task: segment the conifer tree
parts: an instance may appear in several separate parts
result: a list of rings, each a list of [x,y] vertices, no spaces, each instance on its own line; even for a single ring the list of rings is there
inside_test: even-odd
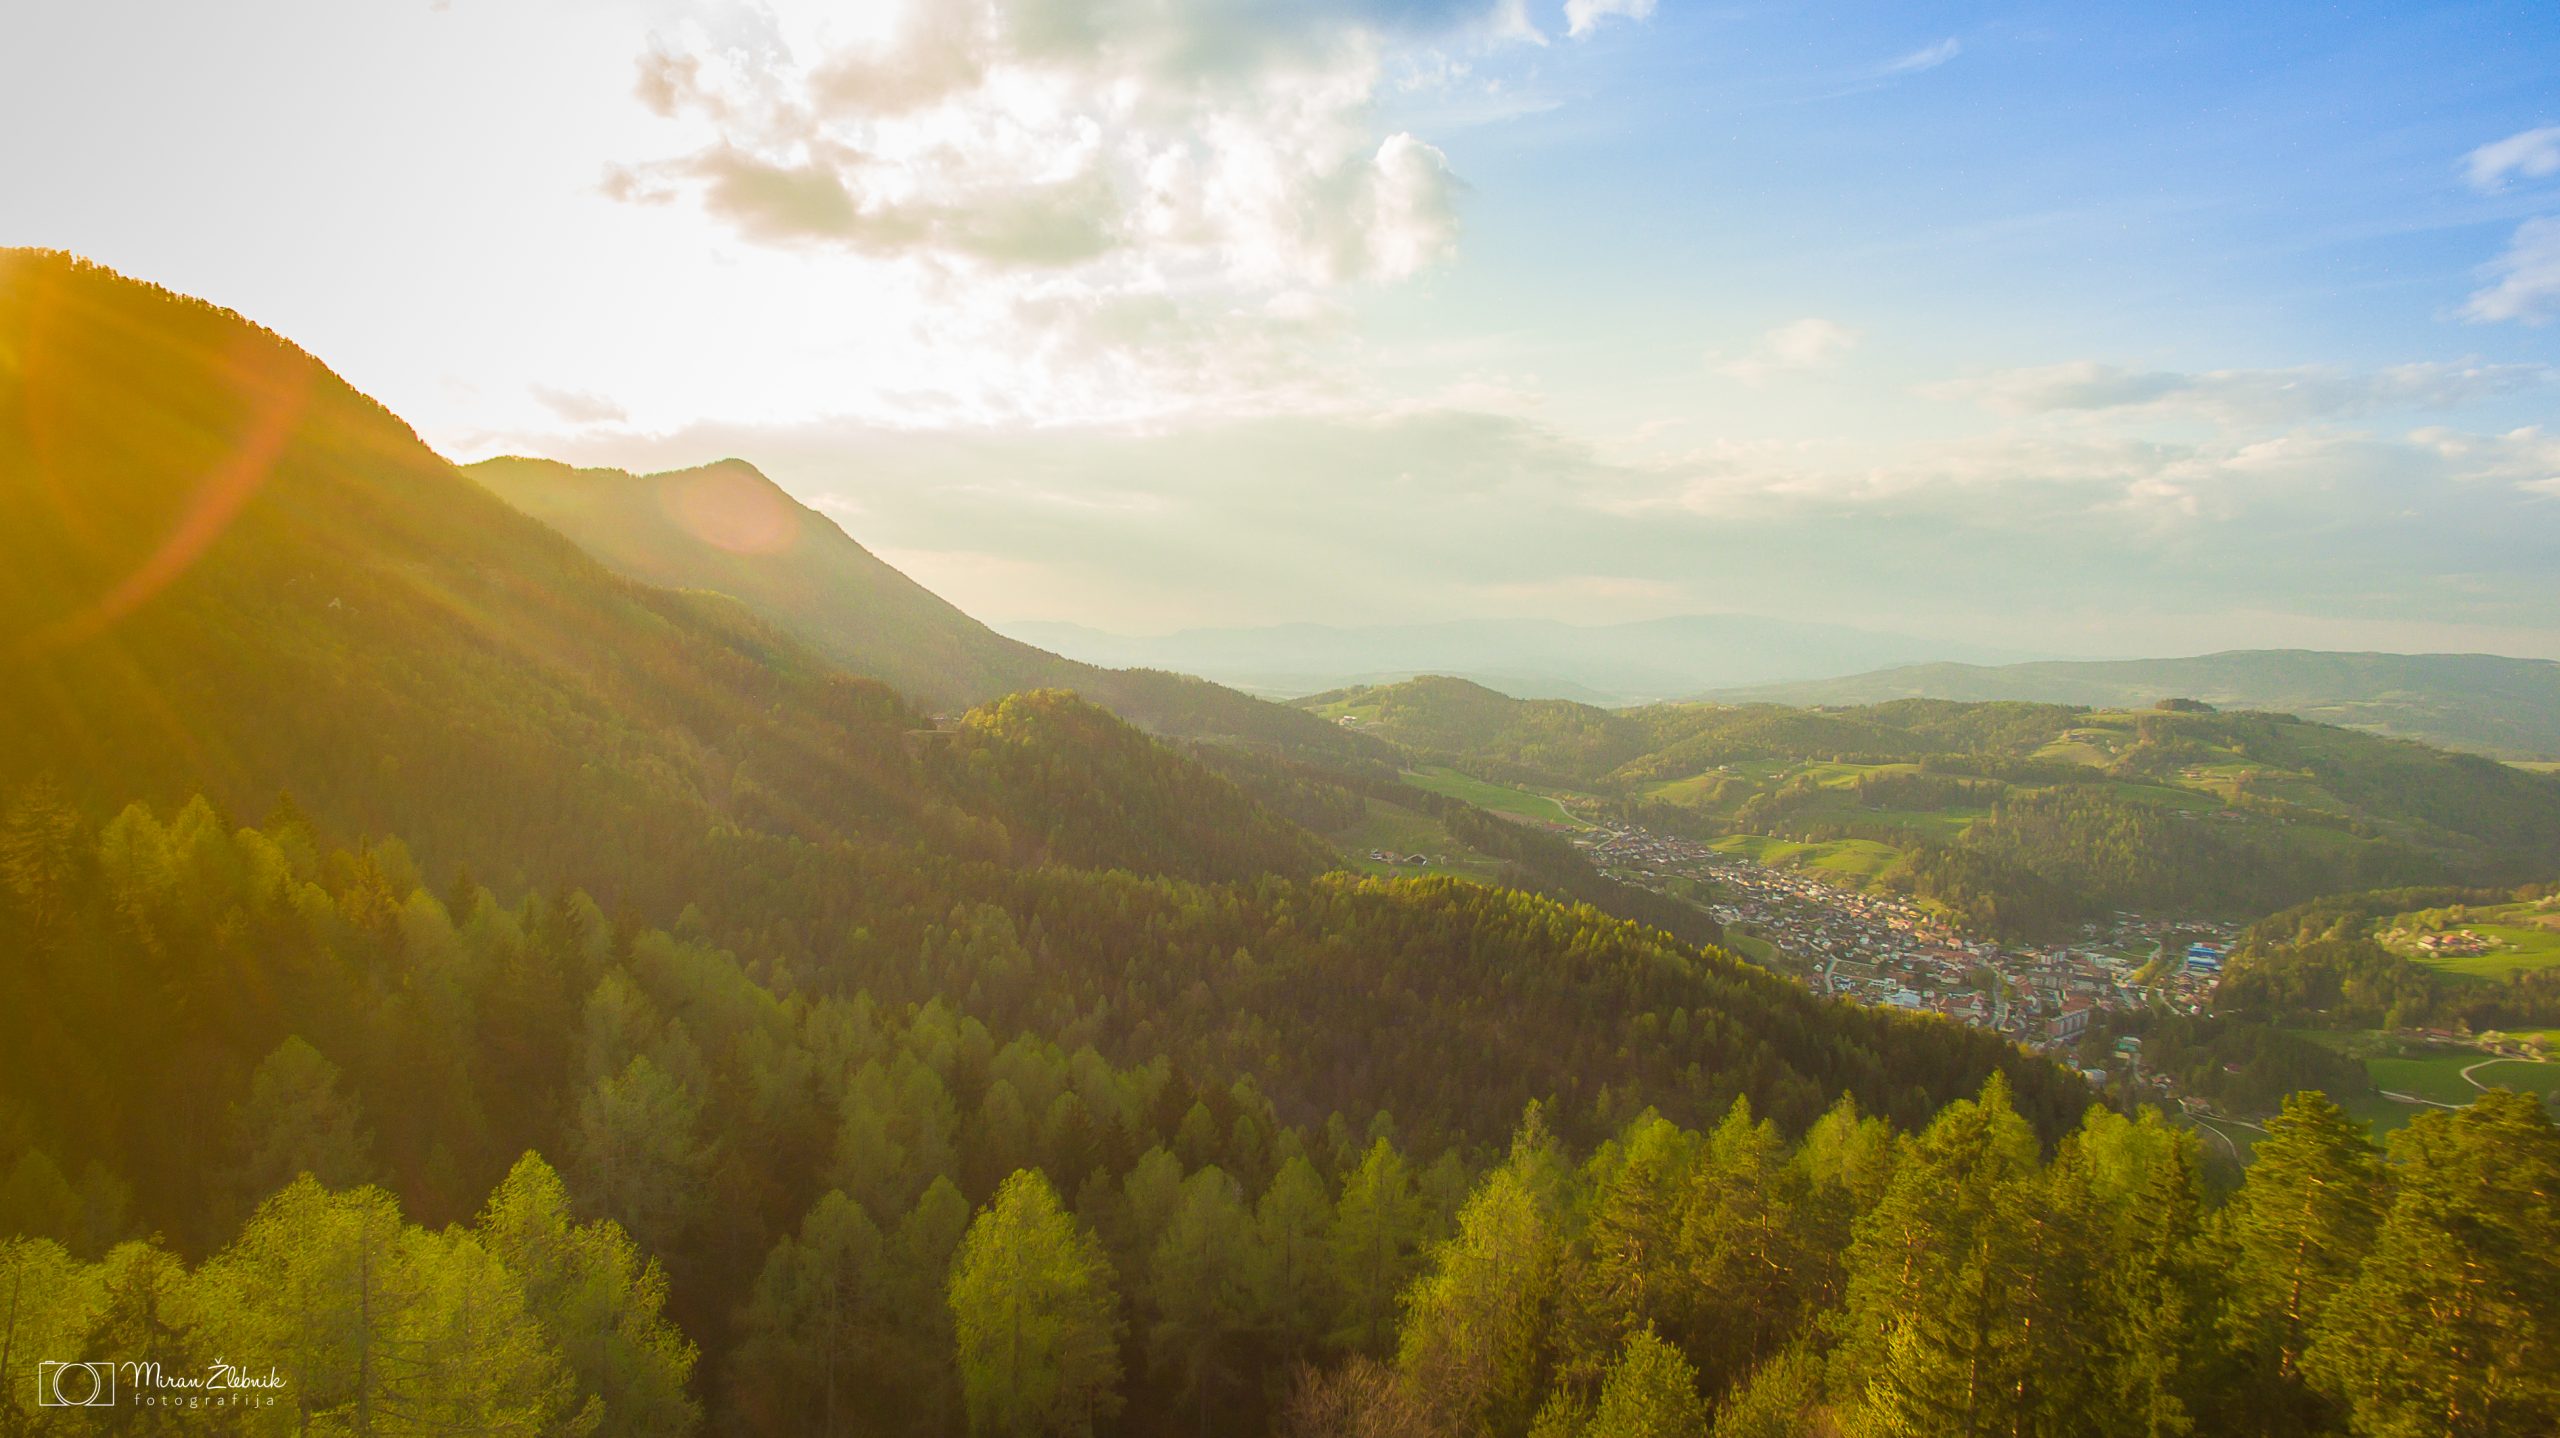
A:
[[[2378,1438],[2425,1434],[2459,1438],[2560,1431],[2560,1135],[2538,1097],[2492,1089],[2463,1110],[2422,1113],[2392,1137],[2391,1152],[2395,1197],[2365,1264],[2316,1321],[2302,1367],[2316,1386],[2344,1403],[2353,1432]]]
[[[954,1260],[947,1293],[955,1323],[958,1371],[971,1433],[1009,1438],[1087,1434],[1120,1411],[1119,1314],[1111,1267],[1094,1237],[1065,1212],[1044,1176],[1023,1170],[1009,1177],[971,1225]]]
[[[1610,1367],[1588,1424],[1582,1430],[1582,1438],[1690,1438],[1705,1431],[1707,1413],[1697,1391],[1697,1372],[1675,1348],[1645,1329],[1630,1336],[1618,1360]]]
[[[1435,1250],[1433,1268],[1408,1293],[1397,1363],[1418,1397],[1444,1426],[1459,1432],[1523,1433],[1539,1406],[1552,1366],[1552,1326],[1564,1249],[1561,1167],[1541,1111],[1533,1104],[1514,1139],[1510,1155],[1465,1202],[1454,1234]]]
[[[252,1077],[248,1101],[233,1114],[237,1190],[245,1208],[308,1172],[326,1188],[343,1189],[369,1181],[372,1176],[372,1135],[364,1124],[358,1101],[341,1089],[342,1071],[299,1036],[288,1037],[260,1063]]]
[[[1176,1402],[1186,1402],[1205,1435],[1214,1401],[1232,1383],[1238,1345],[1249,1319],[1251,1222],[1233,1179],[1215,1166],[1203,1168],[1184,1181],[1177,1204],[1146,1260],[1146,1296],[1156,1316],[1147,1331],[1150,1367],[1176,1381]]]
[[[1332,1238],[1333,1275],[1343,1308],[1332,1340],[1341,1347],[1374,1354],[1386,1350],[1394,1339],[1398,1300],[1416,1269],[1424,1222],[1424,1207],[1405,1159],[1387,1138],[1375,1139],[1356,1168],[1345,1178]]]
[[[663,1269],[610,1220],[575,1221],[566,1189],[556,1172],[537,1155],[527,1152],[493,1193],[477,1221],[480,1240],[523,1286],[529,1310],[561,1351],[576,1382],[575,1409],[596,1413],[600,1438],[670,1438],[692,1431],[701,1413],[688,1388],[697,1349],[664,1313],[669,1286]]]
[[[2330,1302],[2354,1277],[2374,1241],[2385,1193],[2378,1158],[2362,1129],[2323,1094],[2301,1093],[2289,1097],[2255,1148],[2244,1183],[2217,1216],[2216,1245],[2226,1286],[2219,1321],[2239,1372],[2245,1410],[2258,1433],[2278,1435],[2310,1431],[2318,1407],[2302,1384],[2301,1358]]]
[[[1250,1282],[1256,1323],[1285,1348],[1300,1348],[1322,1333],[1334,1309],[1333,1271],[1329,1263],[1334,1215],[1322,1178],[1305,1156],[1293,1154],[1281,1166],[1255,1208]]]
[[[1683,1207],[1699,1147],[1694,1138],[1649,1110],[1632,1121],[1592,1162],[1588,1173],[1596,1187],[1590,1217],[1571,1264],[1561,1318],[1559,1367],[1566,1380],[1589,1389],[1635,1334],[1651,1328],[1685,1335],[1697,1292],[1679,1263]]]

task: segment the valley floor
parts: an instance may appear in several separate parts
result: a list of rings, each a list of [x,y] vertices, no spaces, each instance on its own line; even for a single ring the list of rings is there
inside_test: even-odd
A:
[[[1967,934],[1921,906],[1892,894],[1858,890],[1727,841],[1709,844],[1625,826],[1582,830],[1574,839],[1611,876],[1652,887],[1704,885],[1714,893],[1708,907],[1731,933],[1746,936],[1780,968],[1817,991],[1861,1002],[1935,1013],[1964,1024],[1996,1030],[2034,1048],[2065,1048],[2102,1013],[2162,1004],[2189,1014],[2202,1010],[2214,977],[2175,958],[2188,942],[2227,942],[2228,930],[2198,921],[2117,914],[2107,924],[2087,926],[2071,944],[2042,947],[2002,944]]]

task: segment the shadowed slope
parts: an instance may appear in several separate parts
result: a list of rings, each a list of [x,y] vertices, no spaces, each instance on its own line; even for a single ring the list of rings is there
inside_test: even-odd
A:
[[[1190,677],[1148,670],[1107,670],[1069,660],[996,633],[870,553],[825,516],[804,506],[743,460],[729,459],[691,469],[644,475],[509,456],[476,464],[464,470],[511,503],[563,532],[618,572],[656,584],[724,593],[854,672],[877,677],[934,708],[953,709],[1036,688],[1069,688],[1156,733],[1341,758],[1376,757],[1377,747],[1297,712]]]

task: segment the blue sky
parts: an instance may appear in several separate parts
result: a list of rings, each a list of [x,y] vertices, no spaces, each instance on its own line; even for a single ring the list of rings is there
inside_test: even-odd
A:
[[[925,581],[991,620],[1065,619],[1136,632],[1215,624],[1533,615],[1592,621],[1723,610],[1853,622],[2054,654],[2165,653],[2264,644],[2560,654],[2560,8],[2548,5],[1708,4],[1677,0],[442,0],[348,6],[328,0],[105,0],[36,10],[0,62],[0,125],[41,139],[0,153],[0,241],[61,246],[239,308],[302,341],[460,460],[508,450],[651,468],[742,455]]]
[[[1560,108],[1509,124],[1453,131],[1442,144],[1472,184],[1467,267],[1417,307],[1417,326],[1464,325],[1471,314],[1532,321],[1547,338],[1624,351],[1630,380],[1703,335],[1733,345],[1804,312],[1850,316],[1880,345],[1919,359],[2000,366],[2108,356],[2121,362],[2199,370],[2320,364],[2386,366],[2434,356],[2534,362],[2552,354],[2547,330],[2464,323],[2459,311],[2520,220],[2555,206],[2548,182],[2483,195],[2465,182],[2460,158],[2484,143],[2560,120],[2560,8],[2528,6],[1889,5],[1664,7],[1646,25],[1612,27],[1581,52],[1541,57]],[[1579,271],[1576,284],[1545,288],[1535,276]]]

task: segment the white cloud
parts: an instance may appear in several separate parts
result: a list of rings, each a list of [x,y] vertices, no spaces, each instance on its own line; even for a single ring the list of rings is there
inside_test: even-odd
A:
[[[1755,385],[1777,373],[1810,371],[1829,367],[1857,346],[1861,338],[1860,332],[1828,319],[1808,316],[1765,332],[1753,351],[1741,358],[1717,364],[1716,372]]]
[[[1920,393],[1931,398],[1976,403],[2001,413],[2020,414],[2133,412],[2154,415],[2186,415],[2235,424],[2287,423],[2407,409],[2441,409],[2560,384],[2560,371],[2545,363],[2413,363],[2366,371],[2322,366],[2201,372],[2138,371],[2087,360],[2015,369],[1924,386]]]
[[[2410,441],[2427,447],[2448,462],[2454,475],[2466,481],[2504,483],[2529,493],[2560,496],[2560,436],[2537,426],[2526,426],[2493,435],[2471,435],[2436,426],[2413,432]]]
[[[1357,342],[1349,317],[1362,295],[1422,276],[1457,253],[1465,185],[1415,121],[1381,122],[1401,77],[1441,75],[1455,86],[1498,51],[1543,43],[1519,0],[1315,0],[1241,5],[1222,0],[898,0],[850,13],[826,0],[771,0],[714,31],[698,20],[656,37],[640,64],[639,99],[677,140],[607,174],[606,196],[661,207],[669,221],[708,221],[749,246],[741,267],[798,266],[835,297],[856,290],[872,298],[834,321],[902,354],[928,396],[909,422],[1120,421],[1185,411],[1305,407],[1349,383],[1340,347]]]
[[[1586,36],[1597,28],[1605,18],[1618,17],[1634,21],[1645,21],[1655,12],[1657,0],[1566,0],[1565,13],[1568,35],[1575,38]]]
[[[1887,75],[1913,74],[1936,68],[1954,59],[1961,53],[1962,45],[1956,37],[1949,37],[1931,45],[1927,46],[1900,57],[1880,67],[1879,73]]]
[[[1343,3],[1242,7],[1199,1],[1064,8],[1043,0],[907,0],[863,33],[848,33],[822,13],[777,15],[772,34],[745,45],[693,31],[665,40],[642,62],[639,95],[654,110],[692,125],[706,141],[685,155],[617,170],[609,190],[633,199],[686,195],[757,243],[835,247],[876,259],[913,258],[985,272],[1116,267],[1114,279],[1263,288],[1403,280],[1448,253],[1454,241],[1456,182],[1440,152],[1415,136],[1371,128],[1388,51],[1422,27],[1451,44],[1504,32],[1517,7],[1494,0],[1461,0],[1391,13]]]
[[[2470,151],[2463,161],[2470,184],[2483,192],[2502,188],[2510,176],[2542,178],[2560,174],[2560,126],[2547,126],[2524,131]]]
[[[2497,282],[2472,294],[2463,312],[2471,320],[2482,322],[2517,321],[2536,326],[2560,316],[2560,216],[2528,219],[2518,229],[2506,252],[2488,267]]]
[[[592,424],[624,421],[629,417],[624,407],[608,397],[590,392],[536,384],[529,387],[530,395],[543,407],[572,424]]]

